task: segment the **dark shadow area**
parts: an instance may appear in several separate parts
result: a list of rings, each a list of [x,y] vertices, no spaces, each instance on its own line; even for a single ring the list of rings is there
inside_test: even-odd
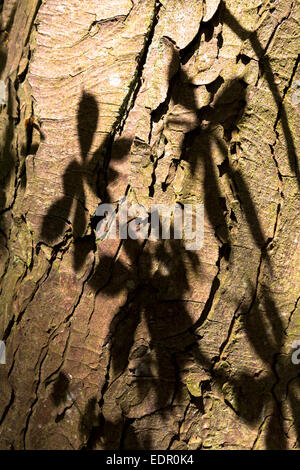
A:
[[[45,140],[44,134],[37,123],[36,124],[35,119],[32,115],[30,118],[25,119],[26,138],[26,142],[22,145],[21,150],[21,154],[24,158],[29,155],[34,155],[37,153],[40,143],[33,143],[33,133],[36,132],[39,134],[39,140],[41,141]],[[20,176],[22,179],[23,173],[26,179],[25,162],[24,165],[24,170]],[[26,180],[20,182],[24,188],[26,185]]]
[[[14,98],[15,94],[13,89],[14,85],[9,78],[5,82],[6,92],[5,103],[0,104],[1,111],[6,108],[7,118],[4,131],[1,137],[0,158],[0,248],[2,252],[2,246],[6,249],[7,240],[10,223],[10,218],[8,214],[10,202],[7,199],[7,190],[14,172],[16,165],[16,156],[14,146],[14,136],[16,121],[14,117]],[[12,9],[6,24],[4,24],[2,13],[3,9],[3,1],[0,7],[0,76],[2,81],[2,75],[5,69],[7,58],[8,39],[13,25],[16,9],[16,5]]]
[[[10,223],[6,216],[9,209],[9,203],[7,200],[7,196],[6,192],[14,171],[16,163],[16,158],[13,146],[15,124],[15,120],[12,116],[13,114],[12,110],[13,106],[12,98],[13,94],[11,88],[13,86],[11,81],[8,82],[7,93],[8,98],[7,105],[7,122],[4,133],[4,138],[0,152],[0,234],[3,241],[1,239],[1,244],[6,245]]]
[[[84,238],[87,226],[89,222],[87,217],[88,211],[86,208],[86,198],[84,188],[84,183],[87,183],[97,197],[101,197],[98,182],[99,167],[105,168],[105,158],[110,142],[107,138],[102,146],[93,153],[92,158],[88,158],[95,132],[97,128],[99,113],[97,102],[93,95],[83,92],[79,103],[77,124],[81,153],[81,164],[75,158],[67,167],[63,176],[63,186],[64,196],[53,204],[49,209],[42,226],[41,237],[49,243],[53,243],[57,238],[63,235],[67,224],[71,224],[75,241],[74,269],[77,270],[82,266],[86,258],[83,254],[80,241]],[[125,139],[120,139],[118,144],[121,151],[118,158],[122,159],[124,154],[130,143]],[[76,207],[73,220],[70,220],[71,210],[74,203]],[[94,247],[93,235],[87,237],[87,241],[91,241],[91,248]],[[118,176],[117,172],[110,175],[110,181]]]
[[[9,34],[11,30],[13,23],[15,15],[16,9],[16,5],[13,7],[10,15],[6,24],[3,24],[3,19],[2,15],[3,9],[3,2],[1,2],[0,9],[0,16],[1,20],[0,27],[0,77],[6,66],[7,58],[7,46]]]
[[[257,286],[251,286],[252,301],[247,310],[238,314],[251,346],[265,365],[266,373],[255,376],[244,370],[233,377],[227,372],[215,367],[216,362],[209,359],[201,349],[201,341],[194,332],[206,319],[219,284],[217,277],[212,283],[211,291],[200,317],[196,305],[194,316],[187,297],[192,287],[189,273],[198,274],[202,264],[197,253],[186,250],[182,240],[162,240],[155,243],[127,239],[120,241],[120,249],[128,262],[104,254],[88,283],[96,293],[113,298],[126,288],[127,300],[111,322],[109,336],[111,359],[110,370],[115,380],[128,370],[131,386],[138,397],[138,402],[149,406],[149,413],[156,411],[165,423],[166,415],[180,395],[176,357],[189,350],[197,363],[209,373],[213,382],[221,389],[228,383],[235,400],[223,400],[249,426],[254,427],[261,423],[264,408],[268,406],[266,441],[267,449],[286,449],[288,437],[284,434],[282,404],[287,397],[276,389],[279,379],[275,365],[284,341],[284,327],[270,290],[266,287],[260,293],[260,302],[257,301]],[[184,70],[180,69],[172,78],[169,93],[173,100],[198,116],[198,127],[185,134],[180,159],[188,162],[192,178],[201,170],[203,174],[203,189],[206,214],[220,244],[218,268],[223,258],[229,261],[231,252],[230,220],[236,223],[235,215],[227,207],[219,185],[218,175],[227,174],[240,204],[254,242],[261,252],[261,258],[271,272],[271,261],[267,253],[268,240],[263,232],[248,185],[241,172],[231,167],[227,147],[246,106],[246,83],[240,79],[233,80],[225,86],[220,78],[208,86],[216,97],[210,105],[198,109],[194,86],[190,85]],[[74,159],[65,170],[63,177],[64,195],[51,206],[44,220],[41,233],[43,239],[51,243],[64,233],[67,222],[72,225],[75,242],[74,269],[78,270],[83,265],[90,250],[96,249],[95,235],[85,235],[88,224],[85,193],[84,181],[103,202],[112,202],[107,188],[111,150],[113,142],[109,139],[88,158],[99,117],[98,105],[92,94],[82,93],[78,109],[78,131],[81,153],[81,163]],[[100,444],[102,448],[115,449],[118,441],[118,449],[151,449],[151,429],[142,436],[136,434],[134,420],[123,415],[121,421],[105,420],[101,410],[103,399],[98,403],[96,398],[90,398],[82,417],[79,430],[88,450]],[[256,53],[260,58],[282,122],[292,171],[298,176],[294,145],[281,99],[269,62],[256,36],[242,28],[222,4],[222,11],[225,21],[241,39],[249,38]],[[299,423],[299,404],[294,391],[288,398],[297,426]],[[134,349],[136,333],[143,321],[148,337]],[[132,142],[120,139],[119,162],[125,157]],[[214,161],[212,146],[217,146],[223,156],[223,161],[218,167]],[[57,384],[54,396],[57,404],[67,384],[61,380],[62,393]],[[296,374],[291,365],[280,379],[287,381]],[[197,39],[186,52],[187,56],[181,58],[181,64],[196,50]],[[162,106],[154,114],[158,121],[165,111]],[[71,206],[76,205],[74,218],[70,220]],[[98,177],[100,171],[103,183],[100,189]],[[171,182],[166,179],[162,188],[166,189]],[[221,127],[225,136],[221,139],[218,132]],[[112,178],[117,179],[119,174],[114,170]],[[204,409],[200,399],[199,410]],[[297,431],[300,440],[299,425]]]
[[[56,380],[54,381],[52,390],[51,397],[56,407],[65,402],[66,402],[69,391],[69,386],[70,382],[67,376],[64,372],[60,372]]]
[[[289,357],[285,364],[285,371],[281,371],[280,382],[284,389],[277,390],[276,386],[279,382],[279,377],[276,368],[276,362],[281,353],[281,349],[284,341],[284,326],[280,318],[279,312],[267,288],[265,289],[259,300],[255,300],[251,309],[247,311],[242,311],[239,315],[243,329],[246,333],[249,343],[254,349],[257,355],[263,362],[265,366],[258,375],[243,371],[238,374],[234,378],[220,368],[214,369],[214,366],[196,346],[193,350],[196,360],[209,370],[215,383],[221,388],[225,385],[229,388],[230,401],[228,401],[225,393],[225,402],[242,420],[252,427],[267,419],[265,438],[266,450],[287,450],[287,438],[283,426],[284,418],[282,407],[284,401],[288,401],[294,416],[299,415],[300,405],[295,403],[291,396],[287,396],[286,386],[291,379],[298,381],[299,388],[299,373],[298,380],[295,376],[295,369]],[[296,418],[294,424],[299,437],[299,426]],[[255,290],[252,285],[252,295],[255,299]]]

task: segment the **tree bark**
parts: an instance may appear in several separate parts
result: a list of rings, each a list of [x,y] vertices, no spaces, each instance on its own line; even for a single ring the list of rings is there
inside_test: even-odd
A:
[[[0,337],[6,344],[6,364],[0,365],[0,449],[296,449],[300,440],[300,391],[299,364],[292,357],[300,332],[299,282],[300,278],[299,166],[296,151],[299,146],[299,2],[295,0],[159,0],[4,0],[2,7],[1,38],[1,79],[6,87],[5,103],[1,105],[0,216],[1,284]],[[200,250],[187,250],[185,240],[97,239],[95,211],[100,203],[111,203],[116,207],[123,196],[148,208],[156,204],[204,204],[204,244]]]

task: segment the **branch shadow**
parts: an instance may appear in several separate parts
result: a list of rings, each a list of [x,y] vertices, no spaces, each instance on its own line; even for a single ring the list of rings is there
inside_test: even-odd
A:
[[[237,20],[231,13],[226,6],[223,0],[221,1],[221,6],[224,16],[224,21],[237,36],[242,40],[249,39],[253,49],[259,60],[259,64],[261,69],[264,73],[271,93],[278,109],[278,114],[277,118],[281,120],[284,136],[286,143],[290,168],[292,172],[297,178],[298,186],[300,189],[300,181],[299,164],[295,145],[288,121],[286,109],[281,95],[275,79],[274,73],[272,69],[269,57],[265,52],[260,42],[256,32],[249,31],[242,27]],[[299,62],[299,56],[297,62]]]

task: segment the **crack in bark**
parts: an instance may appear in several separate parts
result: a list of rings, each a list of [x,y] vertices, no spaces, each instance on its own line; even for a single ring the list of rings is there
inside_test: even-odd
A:
[[[0,419],[0,425],[1,427],[10,409],[14,402],[15,396],[14,390],[12,388],[11,393],[11,394],[9,402],[4,409],[2,415]]]
[[[237,307],[234,312],[228,329],[227,336],[221,345],[220,345],[218,357],[214,358],[214,359],[211,370],[213,372],[218,362],[220,362],[222,358],[223,353],[226,347],[230,342],[230,340],[232,336],[237,319],[238,321],[239,315],[238,316],[237,313],[241,306],[243,302],[243,300],[242,300]],[[230,408],[234,409],[232,406]],[[235,413],[237,413],[235,409]]]
[[[258,429],[258,432],[256,437],[252,445],[251,450],[255,450],[255,447],[262,433],[264,427],[266,423],[266,422],[270,416],[271,415],[266,415],[263,420]]]
[[[272,32],[263,51],[263,55],[266,55],[269,47],[278,29],[285,21],[289,19],[293,9],[294,5],[294,0],[293,0],[289,11],[287,15],[278,22]]]
[[[171,450],[171,448],[174,442],[176,441],[180,441],[181,428],[184,423],[186,416],[191,404],[189,401],[188,404],[187,404],[183,414],[182,420],[179,421],[178,426],[178,432],[172,437],[166,450]]]
[[[129,90],[120,107],[119,116],[115,122],[111,133],[107,143],[107,147],[104,165],[104,171],[105,189],[108,185],[108,169],[111,158],[112,145],[117,134],[121,135],[123,129],[127,118],[130,111],[133,107],[142,83],[142,75],[149,51],[156,26],[158,22],[161,5],[160,2],[155,2],[153,14],[147,34],[145,36],[144,45],[142,51],[141,51],[137,60],[137,67],[134,75],[129,85]],[[106,193],[104,197],[107,197]]]
[[[43,363],[45,360],[47,356],[47,350],[45,353],[41,359],[41,357],[46,347],[43,347],[40,356],[38,359],[39,364],[37,382],[35,389],[35,398],[31,404],[30,409],[25,422],[25,426],[23,434],[23,446],[25,450],[26,448],[26,438],[29,427],[29,422],[34,410],[34,408],[38,400],[38,391],[41,381],[41,372]]]
[[[300,300],[300,296],[296,299],[295,305],[292,311],[290,312],[288,320],[288,323],[284,331],[285,334],[287,334],[288,329],[291,322],[292,318],[294,314],[297,309],[299,300]]]

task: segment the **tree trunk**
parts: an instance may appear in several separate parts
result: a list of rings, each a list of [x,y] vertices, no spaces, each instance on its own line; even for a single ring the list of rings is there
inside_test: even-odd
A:
[[[296,152],[299,141],[299,2],[295,0],[159,0],[3,0],[1,30],[1,86],[7,89],[1,107],[0,214],[1,285],[0,336],[6,346],[6,364],[0,364],[0,448],[10,449],[299,449],[300,429],[299,327],[300,323],[299,292],[300,267],[299,168]],[[196,250],[187,249],[187,240],[98,238],[96,210],[100,203],[111,203],[117,210],[122,197],[150,208],[155,204],[204,204],[204,244]]]

